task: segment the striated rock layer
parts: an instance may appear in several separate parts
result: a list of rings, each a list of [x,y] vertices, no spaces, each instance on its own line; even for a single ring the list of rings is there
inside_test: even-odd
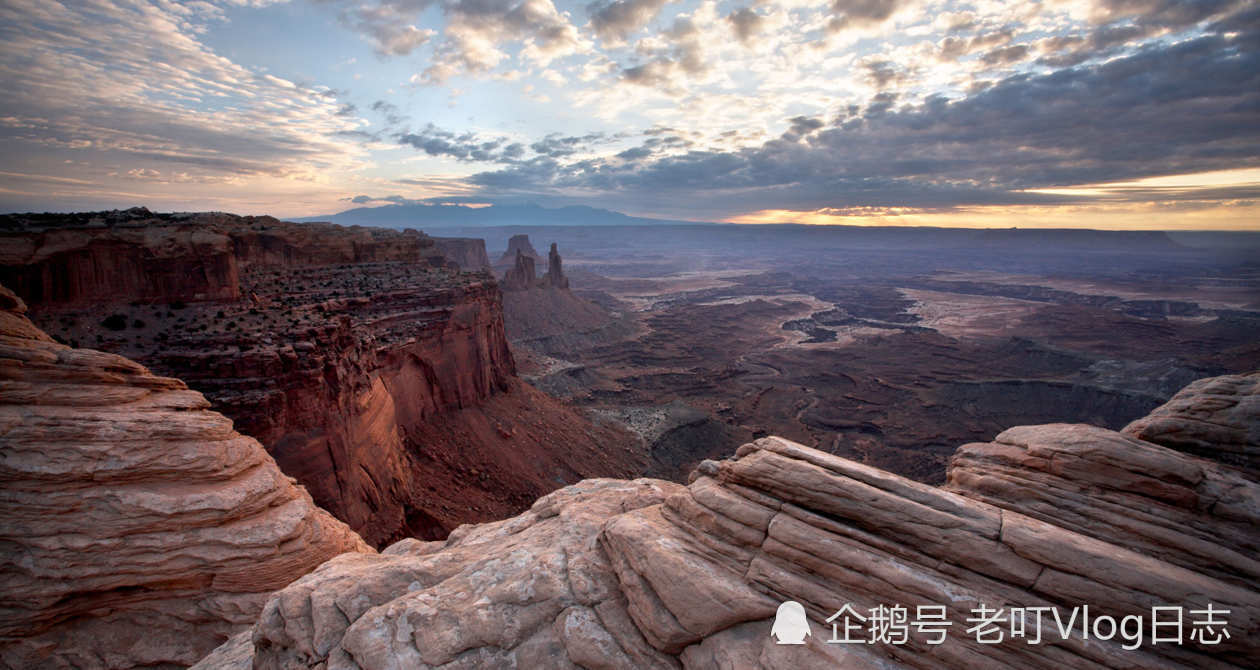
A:
[[[535,262],[533,258],[523,254],[517,249],[514,261],[514,266],[503,274],[502,285],[503,291],[508,292],[525,291],[535,288],[537,281],[536,275]]]
[[[1052,424],[1009,429],[990,443],[964,445],[951,463],[947,487],[936,488],[772,436],[742,446],[731,460],[702,462],[686,487],[657,480],[590,480],[549,494],[518,518],[457,529],[446,542],[402,541],[376,556],[341,556],[271,597],[252,632],[235,638],[199,667],[362,669],[512,667],[583,668],[1047,668],[1252,668],[1260,656],[1260,598],[1257,563],[1260,546],[1260,484],[1239,469],[1112,431],[1080,425]],[[835,644],[827,618],[847,607],[865,616],[879,606],[943,606],[947,631],[939,645],[918,629],[871,644]],[[1153,645],[1149,625],[1136,645],[1097,626],[1100,617],[1150,624],[1154,606],[1182,607],[1183,622],[1159,629],[1164,641]],[[777,609],[787,599],[802,604],[813,632],[801,645],[779,645],[769,636]],[[1031,609],[1018,614],[1027,636],[1011,638],[1011,609],[1057,607],[1064,621],[1062,634],[1045,609],[1040,642],[1031,645]],[[969,620],[981,606],[997,612],[998,643]],[[1219,613],[1214,633],[1194,624],[1209,606]],[[1073,609],[1087,605],[1091,622],[1087,639],[1080,620],[1067,624]],[[869,639],[869,628],[844,615],[855,627],[854,639]],[[1167,642],[1178,631],[1184,643]]]
[[[1255,477],[1260,477],[1260,372],[1243,375],[1230,375],[1199,380],[1190,384],[1148,416],[1133,422],[1124,428],[1123,432],[1138,438],[1227,463],[1246,470]]]
[[[142,366],[119,356],[57,344],[26,319],[24,303],[0,286],[0,547],[0,668],[78,668],[185,667],[255,620],[269,594],[339,553],[372,551],[352,530],[315,506],[306,491],[283,474],[258,442],[234,431],[231,420],[209,410],[209,402],[178,380],[155,376]]]

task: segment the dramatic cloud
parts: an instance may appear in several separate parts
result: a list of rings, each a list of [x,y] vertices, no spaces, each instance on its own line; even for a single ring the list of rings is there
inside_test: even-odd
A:
[[[223,9],[205,2],[186,5],[105,0],[88,3],[41,0],[13,0],[0,5],[0,85],[6,93],[0,120],[0,151],[8,163],[43,168],[57,161],[98,186],[94,189],[61,188],[40,197],[108,192],[113,181],[122,192],[141,184],[217,184],[250,178],[319,181],[325,172],[354,169],[367,154],[358,143],[343,137],[361,126],[325,87],[311,86],[243,67],[207,48],[198,38],[208,25],[223,19]]]
[[[397,138],[400,143],[422,151],[430,156],[447,157],[462,161],[505,163],[514,163],[524,154],[524,146],[519,143],[510,142],[506,137],[487,138],[472,132],[456,133],[438,128],[430,124],[419,132],[413,133],[401,133]]]
[[[7,95],[0,112],[0,206],[68,207],[75,203],[194,203],[205,208],[324,214],[339,206],[432,200],[578,202],[670,217],[753,220],[797,211],[833,216],[880,216],[905,211],[956,212],[969,207],[1051,207],[1104,202],[1166,212],[1211,206],[1256,210],[1257,180],[1168,184],[1155,179],[1260,168],[1260,9],[1253,0],[1055,0],[1043,2],[971,2],[957,0],[294,0],[266,4],[244,0],[94,0],[90,2],[13,0],[0,6],[0,81]]]
[[[1206,36],[1167,48],[1153,47],[1108,63],[1037,76],[1015,75],[973,96],[952,101],[937,97],[900,111],[869,111],[825,129],[817,118],[793,117],[783,137],[735,152],[693,150],[660,158],[646,150],[622,151],[615,160],[585,161],[579,167],[534,162],[474,176],[474,183],[521,189],[599,189],[617,193],[627,200],[683,193],[702,208],[801,208],[909,206],[946,209],[961,204],[1019,204],[1056,202],[1067,198],[1029,191],[1079,184],[1140,179],[1154,175],[1193,173],[1260,164],[1260,52],[1254,34],[1247,37]],[[1216,193],[1200,192],[1201,197],[1255,197],[1255,185]],[[1127,194],[1134,198],[1150,197],[1154,191],[1135,189]]]
[[[415,14],[431,4],[425,0],[421,2],[406,2],[357,7],[346,12],[342,17],[347,26],[366,36],[374,45],[379,54],[389,56],[407,55],[436,35],[436,31],[429,29],[421,29],[410,23]]]
[[[589,44],[565,15],[561,14],[550,0],[382,0],[376,3],[355,5],[344,10],[342,16],[346,25],[366,37],[381,55],[407,55],[422,45],[433,42],[430,64],[412,78],[415,83],[440,84],[456,74],[488,72],[509,58],[508,46],[517,46],[520,59],[545,66],[556,58],[586,50]],[[445,25],[439,38],[437,31],[415,27],[424,11],[434,6],[439,7],[445,18]]]
[[[831,20],[828,25],[829,29],[836,32],[851,28],[858,28],[877,25],[886,21],[902,6],[906,4],[906,0],[832,0],[831,9],[835,16]]]

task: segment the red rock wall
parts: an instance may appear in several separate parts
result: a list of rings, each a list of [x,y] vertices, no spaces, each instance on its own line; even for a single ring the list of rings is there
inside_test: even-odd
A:
[[[398,231],[321,223],[296,224],[267,217],[243,217],[227,214],[164,215],[129,212],[100,213],[124,219],[105,226],[99,218],[80,221],[85,215],[67,215],[62,219],[23,219],[24,214],[1,217],[5,232],[0,233],[0,281],[31,305],[79,304],[103,301],[122,303],[134,301],[151,302],[234,300],[241,298],[239,271],[249,267],[285,267],[403,261],[437,268],[445,261],[431,238],[415,230]]]
[[[24,225],[22,253],[0,252],[0,264],[20,265],[19,271],[72,279],[92,266],[47,264],[51,235],[69,236],[58,248],[82,249],[118,236],[118,246],[100,255],[140,280],[157,282],[151,295],[191,302],[185,306],[108,304],[136,294],[132,280],[101,279],[110,292],[67,291],[37,304],[37,319],[66,342],[80,341],[131,357],[202,392],[240,431],[261,441],[285,472],[307,487],[315,501],[376,545],[405,536],[440,537],[459,524],[517,513],[540,495],[583,477],[641,471],[629,434],[594,425],[576,412],[519,382],[505,336],[500,290],[492,280],[475,274],[452,272],[431,238],[417,232],[279,222],[275,219],[210,213],[185,217],[130,211],[81,216],[92,220],[0,217],[0,232]],[[233,271],[222,278],[235,300],[194,304],[189,285],[169,284],[134,260],[137,254],[161,252],[174,265],[197,266],[186,254],[214,242],[206,258],[222,258]],[[126,327],[113,331],[102,323],[113,312],[126,313]],[[197,221],[189,240],[174,234],[188,217]],[[75,286],[97,287],[84,279]]]
[[[80,303],[104,300],[108,301],[230,300],[240,296],[238,265],[228,236],[202,231],[193,226],[172,226],[156,237],[143,229],[85,231],[81,230],[51,231],[18,236],[0,235],[0,281],[31,304]]]
[[[476,406],[510,388],[516,370],[504,333],[499,293],[492,284],[474,284],[469,287],[429,295],[401,292],[368,300],[332,301],[327,305],[328,322],[290,344],[243,353],[224,351],[171,351],[162,356],[159,368],[175,373],[206,393],[240,430],[262,441],[284,471],[306,485],[316,502],[376,544],[395,535],[405,525],[406,507],[417,507],[409,437],[442,412]],[[395,340],[389,337],[391,321],[414,331],[413,336]],[[362,328],[352,326],[353,319],[366,322]]]

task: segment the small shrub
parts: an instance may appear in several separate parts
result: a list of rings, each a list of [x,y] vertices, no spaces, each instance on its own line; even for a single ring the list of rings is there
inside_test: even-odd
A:
[[[127,318],[125,314],[115,313],[105,318],[100,325],[105,328],[114,331],[119,331],[127,329]]]

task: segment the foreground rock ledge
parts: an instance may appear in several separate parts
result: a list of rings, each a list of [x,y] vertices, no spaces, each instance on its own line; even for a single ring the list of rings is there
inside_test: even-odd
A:
[[[0,547],[0,668],[133,668],[187,667],[256,619],[268,595],[331,557],[346,551],[372,551],[353,531],[314,505],[304,489],[285,476],[257,441],[233,431],[231,420],[208,410],[208,401],[178,380],[154,376],[142,366],[119,356],[57,344],[25,318],[22,301],[0,286]]]
[[[461,527],[445,542],[402,541],[378,555],[341,555],[271,597],[254,628],[218,649],[197,667],[358,669],[515,667],[524,668],[1250,668],[1260,656],[1260,536],[1260,485],[1241,470],[1112,431],[1078,425],[1043,425],[1009,429],[991,443],[964,445],[953,459],[946,488],[935,488],[771,436],[742,446],[731,460],[701,463],[688,487],[657,480],[588,480],[541,498],[530,511],[502,522]],[[1188,642],[1122,650],[1121,640],[1067,639],[982,645],[965,632],[972,607],[1090,606],[1092,616],[1147,615],[1154,604],[1201,608],[1228,609],[1229,639],[1214,647]],[[860,645],[825,644],[831,633],[822,622],[847,603],[863,611],[877,605],[947,605],[953,626],[944,644]],[[783,600],[797,600],[807,609],[814,633],[802,646],[775,645],[769,635],[776,609]]]

